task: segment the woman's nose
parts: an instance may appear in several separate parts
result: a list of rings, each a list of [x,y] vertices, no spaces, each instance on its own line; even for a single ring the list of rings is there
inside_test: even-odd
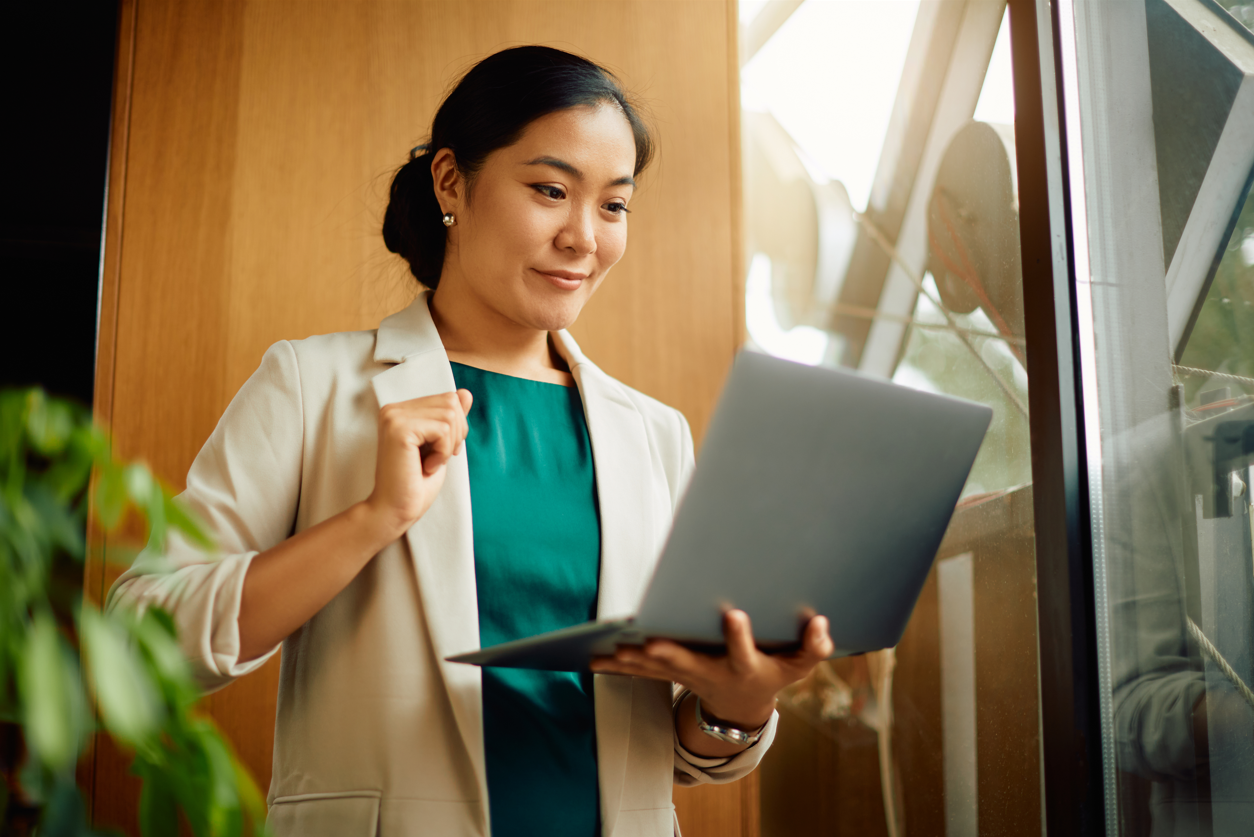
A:
[[[560,230],[555,244],[561,249],[569,249],[578,255],[589,255],[596,252],[596,240],[592,212],[580,209],[572,208],[562,229]]]

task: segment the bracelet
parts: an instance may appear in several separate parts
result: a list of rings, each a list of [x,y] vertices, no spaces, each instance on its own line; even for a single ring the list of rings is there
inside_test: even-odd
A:
[[[723,742],[746,747],[756,744],[769,724],[769,720],[756,730],[749,732],[723,724],[711,724],[701,715],[700,697],[694,695],[695,699],[694,707],[697,726],[705,734]]]

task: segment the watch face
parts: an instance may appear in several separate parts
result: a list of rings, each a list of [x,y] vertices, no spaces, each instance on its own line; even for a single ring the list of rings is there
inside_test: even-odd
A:
[[[698,728],[705,734],[718,740],[741,746],[754,744],[759,738],[763,728],[752,733],[728,726],[710,724],[703,716],[700,709],[700,697],[695,699],[695,712]]]

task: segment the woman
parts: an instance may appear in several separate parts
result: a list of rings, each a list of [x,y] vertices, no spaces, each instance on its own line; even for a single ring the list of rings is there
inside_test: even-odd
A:
[[[153,559],[141,559],[113,588],[113,604],[160,605],[174,612],[187,654],[209,690],[256,668],[283,645],[269,822],[276,834],[660,835],[673,833],[672,782],[731,781],[754,768],[773,736],[775,694],[832,652],[822,618],[810,621],[800,653],[784,658],[759,654],[744,613],[727,614],[728,656],[711,658],[661,640],[593,663],[599,676],[477,668],[442,661],[450,654],[633,609],[644,587],[692,462],[692,441],[682,415],[614,381],[590,363],[565,331],[623,253],[631,193],[653,150],[647,130],[611,74],[583,59],[549,48],[521,47],[492,55],[469,71],[438,109],[428,144],[395,174],[383,235],[429,292],[370,332],[335,334],[275,344],[234,400],[191,468],[184,498],[211,525],[225,554],[212,563],[176,542],[173,572],[159,573]]]

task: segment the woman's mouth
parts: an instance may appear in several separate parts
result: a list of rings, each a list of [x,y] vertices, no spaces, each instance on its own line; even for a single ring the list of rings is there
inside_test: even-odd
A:
[[[586,278],[587,274],[570,271],[559,270],[547,271],[549,270],[532,269],[556,287],[562,290],[571,291],[579,289]]]

